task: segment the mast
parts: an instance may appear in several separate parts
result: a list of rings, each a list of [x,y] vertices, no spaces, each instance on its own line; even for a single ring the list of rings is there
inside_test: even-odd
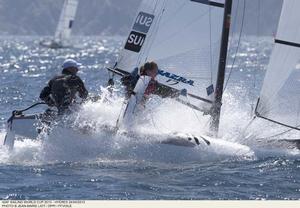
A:
[[[221,42],[220,54],[219,59],[218,70],[216,86],[215,96],[215,100],[212,107],[212,115],[211,130],[213,130],[217,136],[218,133],[220,117],[222,102],[223,89],[225,73],[228,45],[229,35],[231,20],[232,0],[225,0],[225,5],[223,21],[222,35]]]

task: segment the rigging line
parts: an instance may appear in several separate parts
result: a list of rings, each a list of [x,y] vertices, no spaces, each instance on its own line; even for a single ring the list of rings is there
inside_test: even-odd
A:
[[[234,22],[232,28],[234,28],[229,32],[231,32],[230,37],[231,37],[229,46],[231,46],[233,45],[234,39],[232,38],[234,33],[234,30],[233,29],[236,28],[238,16],[238,10],[239,12],[238,8],[239,10],[240,1],[238,1],[237,4],[234,16],[232,16],[236,18],[234,18]],[[234,50],[232,49],[234,48],[230,47],[230,50]]]
[[[166,0],[165,0],[162,5],[162,8],[160,12],[159,11],[159,16],[157,22],[152,26],[153,30],[154,31],[150,32],[148,39],[145,44],[143,48],[141,53],[139,55],[137,61],[137,65],[136,67],[141,64],[142,61],[146,62],[146,61],[148,58],[149,53],[154,42],[155,36],[156,35],[160,25],[160,22],[164,13],[166,5]],[[153,13],[154,15],[156,8],[157,10],[157,5],[155,5],[155,9]],[[146,53],[146,49],[148,49],[147,51]],[[144,60],[141,59],[143,59],[144,56]]]
[[[155,129],[161,133],[166,133],[162,131],[161,131],[156,124],[154,120],[153,113],[153,111],[150,111],[151,121]],[[195,110],[191,108],[192,111],[199,123],[200,125],[201,123],[201,122]],[[173,132],[163,124],[161,123],[160,125],[165,129],[170,132]],[[186,97],[187,103],[190,103],[189,99],[187,98],[189,97]],[[204,128],[208,126],[209,122],[207,122],[204,127]],[[167,102],[162,102],[165,103]]]
[[[126,43],[127,39],[125,39],[122,41],[122,45],[121,50],[117,58],[116,59],[116,63],[118,63],[122,62],[122,61],[125,57],[123,53],[122,52],[124,51],[124,47]],[[132,21],[132,23],[126,34],[128,34],[128,36],[133,29],[133,27],[135,23],[135,21],[140,11],[139,8],[136,12],[136,13]],[[116,65],[115,65],[114,68],[118,66]],[[156,1],[156,3],[157,5],[158,1]],[[156,8],[156,5],[155,6],[154,8]]]
[[[257,75],[258,64],[259,66],[258,54],[256,57],[256,70],[254,70],[253,81],[253,90],[249,93],[253,92],[252,95],[253,98],[255,97],[255,92],[257,79],[256,75]],[[261,13],[260,15],[261,9],[261,1],[258,1],[258,9],[257,26],[257,38],[259,37],[260,33],[260,27]],[[249,114],[253,115],[254,111],[255,105],[257,99],[256,99],[252,99],[251,108],[251,113]],[[258,45],[260,43],[257,43],[257,47]]]
[[[210,33],[209,35],[210,39],[209,37],[210,45],[210,72],[211,78],[210,76],[211,84],[213,84],[213,72],[211,71],[213,71],[212,67],[213,69],[212,65],[213,59],[212,55],[213,57],[212,52],[212,34],[211,19],[211,7],[209,7],[209,33]]]
[[[297,117],[296,122],[299,123],[299,119],[300,109],[300,99],[298,103]]]
[[[183,27],[179,28],[177,29],[179,30],[172,32],[174,33],[170,33],[170,35],[164,38],[165,39],[161,41],[156,44],[156,45],[160,46],[161,45],[167,41],[170,41],[168,40],[172,39],[177,36],[180,36],[180,33],[186,32],[185,31],[184,29],[188,28],[192,26],[194,26],[192,25],[198,22],[196,21],[204,17],[209,13],[207,12],[204,13],[196,17],[187,23],[188,24],[183,25]]]
[[[258,139],[268,139],[276,137],[281,136],[285,134],[290,132],[291,131],[296,130],[294,129],[290,129],[286,130],[282,132],[266,137],[262,137]],[[300,127],[300,125],[298,126],[295,127],[298,128]]]
[[[197,120],[198,120],[199,124],[201,124],[201,121],[198,116],[196,112],[192,107],[191,109],[192,111]],[[206,124],[204,126],[205,129],[209,124],[211,122],[210,121],[206,122]],[[189,99],[187,95],[186,97],[187,103],[191,104]]]
[[[240,35],[239,33],[238,43],[235,54],[234,59],[229,72],[225,85],[224,89],[224,93],[227,88],[228,83],[233,71],[233,67],[235,63],[238,51],[240,47],[241,37],[243,32],[244,26],[245,8],[246,10],[246,0],[244,0],[243,11],[241,26]]]
[[[155,111],[151,110],[150,113],[151,121],[155,129],[161,133],[165,134],[166,133],[159,129],[158,126],[157,127],[155,120],[154,122],[154,118],[153,114],[154,114],[153,112]],[[160,123],[160,126],[164,127],[162,128],[165,129],[170,132],[173,132],[162,123]],[[165,104],[166,102],[163,98],[162,100],[162,104]]]
[[[245,128],[244,126],[244,129],[241,133],[242,136],[244,136],[246,131],[247,131],[247,130],[252,124],[257,117],[255,115],[249,122],[246,126]]]
[[[170,17],[164,20],[165,23],[161,25],[163,27],[167,25],[168,24],[170,24],[170,22],[175,21],[176,21],[176,18],[174,18],[177,14],[178,16],[179,11],[183,9],[186,5],[188,2],[189,1],[185,1],[180,5],[179,5],[177,9],[169,15]]]
[[[178,53],[174,55],[165,56],[165,57],[157,59],[158,60],[164,60],[172,58],[183,58],[181,57],[189,55],[192,52],[197,53],[195,52],[199,52],[199,48],[198,46],[194,46],[196,47],[189,50],[186,50],[180,53]],[[193,53],[193,56],[198,56],[199,54],[194,55]],[[162,43],[164,42],[159,42]]]
[[[155,11],[157,7],[157,5],[159,0],[157,0],[155,3],[155,5],[153,9],[152,13],[153,15]]]
[[[163,4],[163,6],[158,20],[156,24],[157,24],[154,31],[150,34],[150,37],[154,37],[150,39],[149,43],[146,43],[149,45],[149,49],[146,53],[144,49],[143,53],[146,54],[144,57],[145,58],[144,62],[146,62],[148,60],[148,56],[153,45],[156,37],[157,37],[157,33],[160,27],[160,23],[165,12],[166,4],[166,0],[165,0]]]

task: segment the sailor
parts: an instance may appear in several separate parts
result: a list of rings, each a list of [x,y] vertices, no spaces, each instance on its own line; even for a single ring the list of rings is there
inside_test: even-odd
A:
[[[146,97],[152,94],[158,94],[160,93],[156,93],[158,89],[158,82],[156,81],[156,77],[158,73],[158,65],[154,62],[146,62],[140,69],[140,75],[143,76],[147,76],[151,77],[151,79],[149,83],[147,88],[146,89],[144,94]]]
[[[152,94],[155,94],[160,96],[164,98],[167,97],[177,97],[179,93],[175,90],[167,86],[159,84],[156,79],[156,78],[158,74],[158,65],[153,61],[151,62],[147,62],[142,66],[140,67],[139,76],[138,73],[138,68],[134,69],[132,73],[123,77],[121,80],[123,85],[126,87],[127,97],[130,97],[138,80],[140,76],[149,76],[151,77],[151,81],[150,81],[148,86],[145,91],[144,95],[147,97]]]
[[[47,103],[51,107],[55,106],[58,110],[58,113],[61,114],[65,113],[71,105],[75,103],[77,94],[81,99],[86,99],[88,95],[88,91],[87,91],[83,82],[79,76],[77,76],[77,73],[81,64],[77,63],[74,59],[66,59],[62,65],[62,74],[56,76],[49,81],[47,86],[41,91],[40,95],[40,99]]]

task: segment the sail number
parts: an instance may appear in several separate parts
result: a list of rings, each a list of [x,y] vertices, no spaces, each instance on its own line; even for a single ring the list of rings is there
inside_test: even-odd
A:
[[[133,26],[133,30],[130,33],[128,37],[127,41],[125,45],[125,49],[139,53],[145,41],[146,37],[147,34],[153,22],[154,16],[154,15],[143,12],[139,12]]]
[[[154,15],[149,14],[144,12],[140,12],[137,17],[133,27],[133,30],[138,31],[144,33],[148,33],[149,30],[154,18]]]
[[[140,52],[141,49],[146,37],[146,35],[138,32],[132,31],[129,36],[126,43],[125,48],[125,49],[130,50],[136,52]]]

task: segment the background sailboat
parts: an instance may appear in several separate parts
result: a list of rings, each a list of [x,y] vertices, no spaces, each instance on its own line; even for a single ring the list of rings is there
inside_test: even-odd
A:
[[[276,36],[274,40],[275,44],[271,56],[267,71],[264,80],[255,112],[256,116],[273,123],[277,124],[276,128],[283,129],[279,126],[289,128],[281,130],[281,133],[293,131],[293,138],[289,135],[287,139],[292,139],[300,144],[300,139],[295,137],[295,135],[300,136],[299,132],[300,130],[300,75],[299,67],[300,53],[300,27],[299,25],[300,15],[297,8],[300,8],[300,2],[296,0],[283,1],[283,4],[281,14]]]
[[[40,42],[41,45],[44,46],[52,48],[60,48],[69,47],[70,45],[69,40],[73,26],[76,13],[78,5],[78,0],[65,0],[61,13],[59,20],[54,37],[55,38],[49,41],[45,40]]]

